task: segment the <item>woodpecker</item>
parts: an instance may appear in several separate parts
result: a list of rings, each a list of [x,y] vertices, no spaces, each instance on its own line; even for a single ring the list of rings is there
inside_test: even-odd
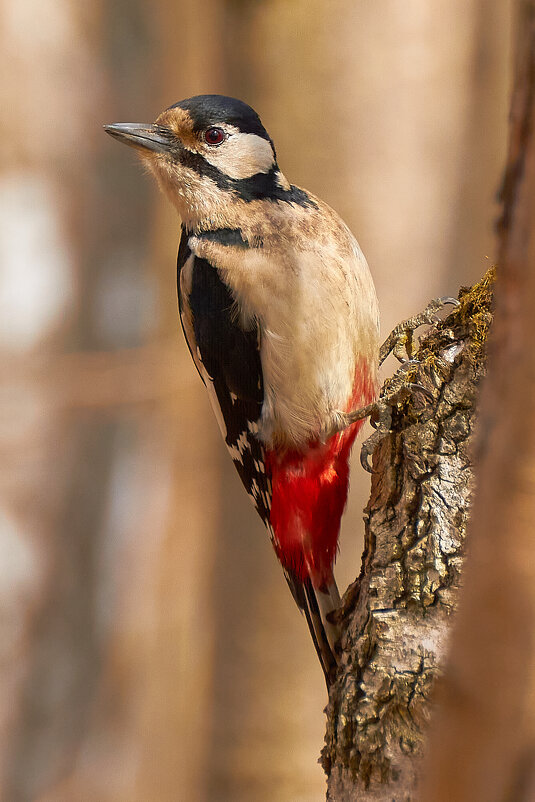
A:
[[[164,111],[153,124],[123,123],[103,126],[112,137],[135,148],[177,210],[182,224],[178,258],[178,299],[182,327],[193,361],[207,390],[223,436],[240,478],[268,531],[293,596],[306,619],[329,687],[336,674],[338,628],[331,616],[341,602],[333,574],[341,517],[346,503],[349,481],[348,457],[362,420],[347,426],[347,413],[374,401],[378,390],[379,317],[374,285],[363,253],[347,226],[329,206],[310,193],[289,183],[279,168],[274,144],[256,112],[243,101],[219,95],[201,95],[178,102]]]

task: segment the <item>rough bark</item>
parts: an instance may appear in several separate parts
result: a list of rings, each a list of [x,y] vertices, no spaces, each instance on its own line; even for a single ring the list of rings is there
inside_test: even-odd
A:
[[[421,798],[442,802],[525,802],[535,799],[535,355],[535,79],[535,0],[521,0],[517,5],[515,80],[511,108],[510,146],[503,191],[504,208],[499,227],[499,264],[496,288],[496,312],[489,352],[489,377],[485,383],[480,412],[481,445],[478,472],[478,487],[470,530],[470,553],[466,568],[463,593],[451,645],[451,655],[441,690],[441,708],[433,732]]]
[[[345,629],[341,672],[330,694],[326,743],[321,760],[328,776],[328,800],[339,802],[356,799],[410,801],[424,754],[434,683],[443,663],[461,579],[465,537],[474,485],[471,454],[479,384],[485,367],[485,344],[490,323],[494,273],[491,269],[478,285],[460,292],[460,304],[444,321],[436,323],[421,341],[409,379],[425,387],[429,394],[412,397],[395,410],[390,434],[385,434],[374,454],[371,496],[365,512],[365,547],[360,577],[346,594],[344,606]]]

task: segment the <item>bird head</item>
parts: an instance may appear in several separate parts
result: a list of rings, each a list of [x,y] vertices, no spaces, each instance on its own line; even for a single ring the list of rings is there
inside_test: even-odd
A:
[[[290,186],[277,166],[275,148],[258,115],[252,108],[240,100],[218,95],[201,95],[178,102],[164,111],[153,124],[133,123],[121,123],[103,126],[108,134],[134,148],[156,177],[161,187],[174,203],[185,225],[193,229],[227,224],[229,211],[233,205],[265,198],[277,199],[282,194],[290,191]]]

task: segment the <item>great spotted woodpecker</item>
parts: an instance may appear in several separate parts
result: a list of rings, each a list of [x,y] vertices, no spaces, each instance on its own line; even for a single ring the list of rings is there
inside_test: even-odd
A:
[[[178,211],[183,226],[178,255],[178,292],[181,323],[194,363],[206,387],[228,449],[242,481],[268,531],[296,603],[304,613],[329,686],[335,675],[338,628],[330,616],[340,601],[333,573],[340,523],[348,492],[350,450],[362,421],[347,426],[348,412],[374,401],[378,388],[377,378],[379,325],[377,299],[367,263],[352,233],[334,211],[312,194],[289,183],[278,167],[274,145],[255,111],[242,101],[218,95],[202,95],[178,102],[163,112],[153,124],[117,124],[104,126],[108,134],[137,149]]]

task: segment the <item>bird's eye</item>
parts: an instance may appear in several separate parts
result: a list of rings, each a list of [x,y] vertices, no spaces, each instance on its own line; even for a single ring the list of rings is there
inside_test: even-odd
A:
[[[210,127],[205,131],[204,136],[205,141],[210,145],[219,145],[224,141],[225,137],[225,133],[223,129],[218,127]]]

